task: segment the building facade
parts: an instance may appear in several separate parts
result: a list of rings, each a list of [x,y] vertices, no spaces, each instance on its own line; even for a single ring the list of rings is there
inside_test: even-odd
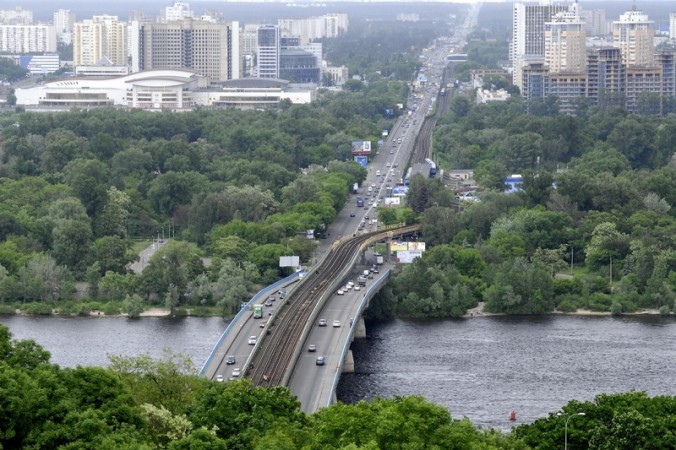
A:
[[[138,30],[131,33],[138,42],[132,44],[132,64],[134,71],[141,71],[159,69],[191,69],[206,77],[212,82],[239,78],[239,24],[235,22],[229,24],[204,22],[192,19],[183,20],[164,23],[137,23]]]
[[[0,24],[7,25],[33,25],[33,14],[32,10],[24,9],[20,7],[17,7],[13,9],[0,9]]]
[[[583,72],[586,60],[586,26],[575,10],[568,12],[562,12],[555,14],[550,22],[545,22],[545,57],[544,61],[552,73],[565,72]]]
[[[50,25],[0,25],[0,52],[7,53],[29,53],[56,52],[56,33],[54,27]]]
[[[655,49],[654,45],[655,25],[653,21],[649,20],[648,16],[642,12],[634,9],[626,12],[621,15],[618,21],[613,21],[613,44],[620,49],[622,56],[623,63],[630,67],[634,66],[651,67],[654,65],[654,53]]]
[[[279,27],[275,25],[263,25],[258,28],[257,41],[256,64],[256,77],[261,78],[266,78],[279,79],[280,51],[280,34]]]

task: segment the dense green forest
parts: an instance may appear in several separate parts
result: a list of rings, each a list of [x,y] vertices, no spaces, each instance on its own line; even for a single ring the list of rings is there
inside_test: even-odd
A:
[[[1,116],[0,155],[0,297],[11,311],[17,302],[41,301],[51,303],[47,310],[72,297],[77,280],[91,284],[90,296],[104,301],[127,299],[127,309],[137,310],[141,302],[183,307],[218,304],[227,312],[237,307],[255,285],[269,283],[284,274],[277,266],[279,255],[296,254],[309,263],[315,244],[298,234],[314,228],[320,238],[347,200],[349,187],[365,178],[365,170],[350,160],[351,140],[376,140],[393,119],[384,117],[385,108],[394,108],[408,96],[406,83],[374,80],[345,92],[323,93],[311,105],[285,106],[270,111],[198,111],[181,114],[163,114],[105,109],[51,114],[16,114]],[[133,239],[141,239],[149,246],[152,238],[168,236],[171,229],[175,237],[150,260],[142,275],[128,274],[128,264],[137,258]],[[200,257],[210,256],[214,263],[206,269]]]
[[[519,98],[506,102],[475,106],[470,98],[455,94],[449,115],[439,121],[434,133],[434,153],[444,169],[472,169],[482,191],[478,195],[479,201],[453,205],[450,193],[438,181],[420,178],[413,181],[407,202],[420,217],[425,241],[432,247],[423,257],[404,269],[387,287],[371,313],[379,317],[396,315],[449,317],[463,315],[466,309],[484,300],[487,311],[524,314],[583,309],[621,313],[649,307],[667,314],[673,311],[676,298],[676,210],[671,207],[676,204],[676,117],[634,117],[621,110],[590,110],[584,117],[527,115]],[[523,193],[502,194],[504,177],[515,172],[523,175]]]
[[[174,450],[223,449],[237,450],[348,449],[354,450],[453,449],[501,450],[558,449],[563,441],[567,414],[586,413],[571,422],[568,436],[570,449],[653,449],[674,447],[676,397],[648,397],[643,393],[601,395],[591,402],[571,402],[563,408],[564,415],[558,416],[554,413],[531,424],[517,427],[509,434],[476,428],[468,419],[454,419],[447,409],[416,396],[360,402],[354,405],[336,404],[309,416],[302,412],[298,401],[287,388],[256,388],[247,380],[221,383],[196,377],[191,362],[182,356],[169,353],[161,361],[145,357],[112,357],[110,368],[94,367],[62,368],[50,362],[50,354],[32,341],[15,341],[6,327],[0,327],[0,448],[81,449],[170,449]]]

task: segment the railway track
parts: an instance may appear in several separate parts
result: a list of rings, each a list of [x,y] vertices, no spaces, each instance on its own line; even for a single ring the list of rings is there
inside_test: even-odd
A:
[[[273,386],[282,385],[285,373],[289,365],[293,362],[294,352],[314,309],[324,293],[331,285],[335,277],[363,246],[386,237],[392,233],[396,234],[408,231],[412,227],[397,227],[389,230],[374,232],[350,238],[338,243],[317,268],[315,272],[311,274],[287,297],[285,306],[277,313],[273,324],[269,325],[268,334],[264,337],[252,359],[251,364],[246,373],[256,386]]]

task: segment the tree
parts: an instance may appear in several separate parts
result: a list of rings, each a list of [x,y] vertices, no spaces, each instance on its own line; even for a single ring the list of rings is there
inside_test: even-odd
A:
[[[127,237],[127,222],[130,214],[129,209],[131,202],[131,198],[125,192],[119,191],[116,187],[112,186],[107,190],[105,203],[101,212],[96,219],[96,236],[115,236],[123,239]]]
[[[152,257],[142,273],[140,283],[140,289],[146,296],[157,295],[161,298],[168,292],[171,285],[175,286],[182,298],[186,290],[188,283],[204,271],[204,267],[196,248],[189,243],[172,240],[157,251]]]
[[[103,162],[96,160],[75,159],[69,162],[64,169],[66,183],[69,185],[77,197],[81,200],[87,211],[88,215],[93,217],[100,213],[106,203],[107,199],[108,168]]]
[[[604,222],[599,224],[595,227],[589,245],[585,248],[586,256],[585,261],[591,268],[596,269],[609,264],[612,257],[618,262],[629,252],[629,241],[628,236],[618,231],[616,225],[610,222]]]
[[[32,300],[53,301],[61,299],[65,297],[69,294],[66,290],[66,283],[70,277],[65,267],[57,265],[56,261],[51,257],[41,253],[37,253],[17,273],[17,278],[19,293],[23,300]]]

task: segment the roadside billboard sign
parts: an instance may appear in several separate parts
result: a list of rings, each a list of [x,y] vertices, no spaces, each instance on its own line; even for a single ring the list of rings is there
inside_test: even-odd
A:
[[[371,155],[371,141],[352,141],[352,155]]]

